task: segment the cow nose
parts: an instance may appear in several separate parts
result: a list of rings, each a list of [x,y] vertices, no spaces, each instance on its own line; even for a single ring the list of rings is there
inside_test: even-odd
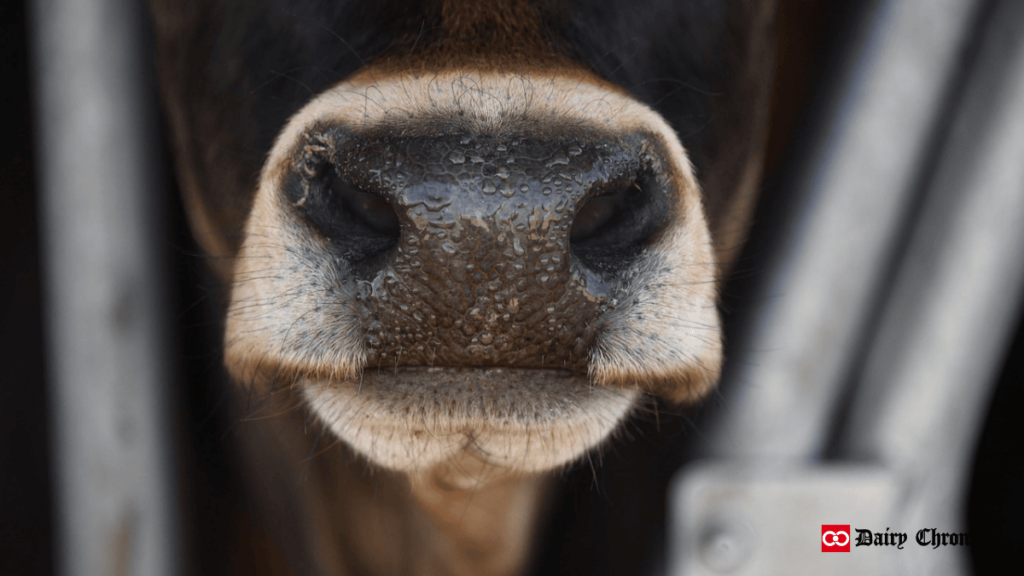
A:
[[[364,332],[368,366],[497,366],[586,370],[588,349],[600,332],[602,315],[616,304],[615,287],[665,223],[672,207],[657,155],[643,134],[624,138],[461,134],[399,136],[351,134],[339,129],[311,133],[283,191],[291,206],[326,242],[329,255],[345,282],[354,283],[354,310]]]

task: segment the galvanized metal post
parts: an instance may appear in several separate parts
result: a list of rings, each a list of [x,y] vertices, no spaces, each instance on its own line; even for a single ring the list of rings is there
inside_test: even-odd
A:
[[[785,237],[774,260],[768,263],[763,285],[754,299],[764,302],[752,319],[751,341],[737,346],[746,357],[734,364],[742,368],[732,374],[732,409],[716,424],[714,453],[722,456],[796,459],[815,458],[822,450],[823,430],[851,367],[852,353],[872,312],[875,297],[914,196],[921,164],[934,143],[930,141],[958,67],[958,57],[971,38],[974,16],[981,3],[976,0],[884,0],[856,35],[860,43],[839,66],[847,70],[837,99],[800,176],[793,183],[802,201],[791,228],[778,231]]]
[[[769,265],[751,340],[742,348],[732,386],[703,454],[711,461],[691,464],[677,481],[671,575],[868,574],[968,574],[961,514],[971,456],[994,380],[1024,293],[1024,43],[1024,5],[1014,0],[907,0],[882,3],[854,55],[838,102],[797,185],[805,202],[775,261]],[[848,525],[853,540],[858,530],[905,534],[910,540],[897,547],[884,538],[863,541],[849,554],[823,554],[821,525]],[[957,535],[933,547],[930,529]],[[826,442],[831,442],[830,461],[822,461]],[[926,530],[927,546],[916,538]]]
[[[51,423],[54,441],[58,566],[60,574],[165,576],[179,572],[169,419],[167,340],[164,334],[164,281],[158,230],[160,187],[154,178],[152,97],[147,81],[149,61],[142,29],[144,4],[130,0],[37,0],[32,15],[38,143],[37,155],[40,172],[48,342],[52,379]]]

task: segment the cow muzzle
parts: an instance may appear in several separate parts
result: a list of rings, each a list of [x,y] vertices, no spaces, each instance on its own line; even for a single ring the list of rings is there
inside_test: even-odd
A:
[[[320,95],[288,122],[266,163],[236,268],[227,329],[227,361],[233,376],[256,389],[295,388],[316,416],[338,436],[375,463],[401,470],[425,469],[465,453],[512,470],[540,471],[574,460],[610,435],[646,390],[678,402],[702,397],[717,379],[721,349],[715,305],[714,263],[697,184],[679,141],[661,117],[614,88],[590,78],[455,72],[444,75],[357,76]]]

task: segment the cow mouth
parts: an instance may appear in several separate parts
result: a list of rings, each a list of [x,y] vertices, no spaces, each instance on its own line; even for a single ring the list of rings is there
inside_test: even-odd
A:
[[[493,423],[508,425],[537,425],[575,410],[579,405],[605,393],[595,387],[584,373],[567,370],[536,368],[480,367],[432,367],[401,366],[392,368],[373,368],[364,370],[358,382],[346,382],[346,386],[355,385],[358,393],[387,401],[387,409],[397,416],[413,416],[417,414],[448,412],[457,420],[486,418]]]
[[[341,381],[301,380],[300,387],[307,404],[324,424],[371,461],[388,468],[409,471],[427,469],[467,453],[492,464],[525,473],[540,472],[568,464],[603,441],[633,409],[640,394],[634,390],[593,385],[585,374],[567,370],[494,367],[486,368],[401,366],[365,369],[356,379]]]

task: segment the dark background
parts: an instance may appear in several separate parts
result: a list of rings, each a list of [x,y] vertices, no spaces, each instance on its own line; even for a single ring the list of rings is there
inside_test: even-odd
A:
[[[0,8],[2,70],[5,80],[2,95],[3,152],[0,156],[0,365],[4,369],[0,381],[0,576],[53,574],[55,512],[51,496],[53,481],[49,451],[47,375],[43,322],[38,216],[33,157],[32,101],[25,1],[7,1]],[[223,574],[231,541],[222,519],[237,511],[231,461],[219,442],[230,429],[218,384],[222,373],[217,348],[219,328],[212,313],[219,297],[204,269],[186,226],[170,175],[166,206],[171,234],[164,244],[173,284],[174,353],[179,369],[178,436],[184,448],[180,464],[189,573]],[[1022,317],[1004,364],[977,451],[970,492],[966,504],[976,574],[999,574],[1007,566],[1018,565],[1024,542],[1017,527],[1024,514],[1024,453],[1017,438],[1024,436],[1024,419],[1018,413],[1024,405],[1024,321]],[[759,211],[753,235],[771,234],[771,206],[782,193],[771,186],[801,130],[800,111],[814,103],[827,76],[829,59],[842,41],[848,2],[823,2],[818,6],[808,0],[784,0],[779,48],[784,80],[776,91],[765,200]],[[740,278],[726,287],[725,319],[728,328],[732,308],[742,308],[743,284],[757,274],[757,251],[748,249],[739,267]],[[172,175],[168,158],[165,172]]]

